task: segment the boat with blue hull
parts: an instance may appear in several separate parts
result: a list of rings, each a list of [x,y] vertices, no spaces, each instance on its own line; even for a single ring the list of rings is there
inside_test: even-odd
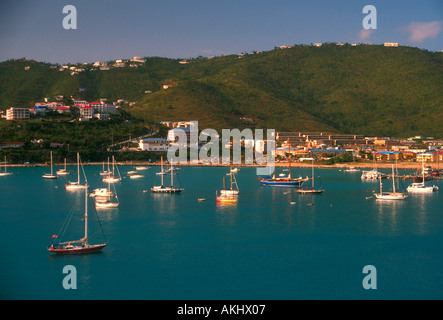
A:
[[[281,187],[288,187],[301,188],[304,182],[310,180],[310,178],[304,178],[300,177],[296,178],[292,178],[291,165],[290,156],[289,156],[288,161],[288,172],[289,170],[288,176],[284,177],[278,177],[278,179],[275,175],[275,169],[274,167],[273,177],[269,176],[264,178],[260,177],[259,176],[259,181],[262,185],[266,186]],[[290,155],[290,147],[289,142],[288,140],[289,150],[289,155]]]

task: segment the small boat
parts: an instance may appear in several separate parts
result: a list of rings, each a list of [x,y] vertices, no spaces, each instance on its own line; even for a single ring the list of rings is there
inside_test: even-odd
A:
[[[50,153],[50,159],[51,173],[45,173],[42,177],[42,178],[47,179],[56,179],[59,177],[53,174],[53,166],[52,151]]]
[[[408,195],[403,193],[399,192],[396,191],[395,183],[394,166],[392,166],[392,185],[393,189],[392,192],[383,192],[382,187],[382,182],[381,177],[379,177],[380,183],[380,193],[374,193],[374,197],[375,196],[377,200],[402,200],[408,197]]]
[[[111,187],[111,183],[108,182],[108,188],[101,188],[95,189],[93,194],[95,198],[95,204],[96,208],[115,208],[119,206],[119,202],[115,188],[114,184],[112,184],[112,186],[114,190],[112,192]]]
[[[60,238],[62,237],[68,226],[67,225],[63,225],[59,233],[52,236],[54,242],[48,249],[49,252],[57,254],[82,254],[96,252],[103,249],[107,244],[107,242],[96,244],[90,244],[88,240],[88,186],[86,185],[84,189],[85,191],[85,210],[83,215],[84,219],[84,237],[78,240],[67,241],[63,242],[56,242],[61,240]],[[68,224],[71,219],[76,210],[71,210],[68,219],[66,219]],[[103,231],[102,229],[103,237],[104,235]]]
[[[295,190],[299,193],[306,194],[319,194],[324,192],[326,190],[320,189],[315,189],[314,186],[314,165],[312,160],[312,174],[311,183],[311,187],[305,187]]]
[[[143,166],[139,166],[135,168],[136,170],[141,171],[149,169],[149,167]]]
[[[65,185],[65,189],[68,190],[76,190],[83,189],[87,186],[86,185],[87,182],[85,178],[85,184],[81,184],[80,177],[80,157],[78,152],[77,155],[77,181],[71,182],[70,180],[69,183]]]
[[[112,160],[112,172],[102,179],[103,182],[106,182],[113,183],[121,181],[121,176],[117,166],[115,164],[115,158],[113,155]],[[115,167],[118,175],[116,177],[115,172]]]
[[[70,171],[67,170],[66,163],[66,157],[64,160],[64,169],[61,169],[56,172],[57,175],[66,175],[70,174]]]
[[[238,197],[236,196],[229,195],[225,195],[221,194],[216,197],[216,202],[219,203],[237,203],[238,201]]]
[[[4,168],[6,169],[2,172],[1,170],[0,172],[0,176],[7,176],[12,175],[12,172],[7,172],[7,168],[6,163],[7,165],[6,157],[5,155]]]
[[[174,181],[173,177],[174,177],[172,161],[171,162],[171,174],[170,172],[171,178],[171,185],[169,186],[165,186],[164,183],[163,175],[161,175],[161,185],[159,186],[153,186],[151,189],[152,192],[157,193],[179,193],[183,191],[184,189],[180,187],[174,187]],[[163,158],[161,158],[161,166],[163,172]]]
[[[220,190],[220,194],[218,196],[216,192],[216,201],[220,203],[223,202],[232,203],[236,203],[238,200],[238,196],[239,190],[235,177],[235,172],[232,171],[232,168],[230,168],[230,172],[226,175],[230,176],[230,187],[226,189],[226,185],[225,176],[223,178],[223,189]]]
[[[198,198],[198,201],[205,201],[207,199],[205,198]]]
[[[407,191],[413,193],[431,193],[439,190],[438,186],[434,185],[430,186],[426,186],[425,181],[426,181],[425,178],[424,161],[423,163],[422,176],[422,182],[415,182],[411,184],[411,185],[407,187]]]
[[[105,170],[105,162],[103,162],[103,168],[101,172],[100,171],[100,175],[105,176],[107,176],[111,174],[112,172],[110,171],[109,160],[109,156],[108,159],[108,163],[107,170]]]
[[[276,178],[275,172],[275,168],[274,167],[274,172],[272,177],[259,177],[259,181],[262,185],[266,186],[277,187],[291,187],[300,188],[303,184],[306,181],[310,179],[308,178],[292,178],[291,165],[290,157],[288,163],[288,168],[287,170],[289,171],[288,176],[284,177],[279,176],[281,177]]]
[[[223,189],[219,191],[221,195],[228,195],[233,196],[238,195],[239,191],[238,185],[235,176],[235,172],[238,172],[232,170],[234,169],[230,168],[230,172],[227,174],[225,175],[230,176],[230,187],[228,188],[226,188],[225,183],[225,178],[224,176],[223,183]]]
[[[128,176],[130,177],[128,178],[133,179],[137,179],[142,178],[145,176],[143,175],[136,174],[132,174]]]
[[[137,171],[128,171],[127,174],[129,175],[136,174],[139,172]]]
[[[354,167],[350,167],[344,170],[342,171],[346,172],[358,172],[361,170]]]

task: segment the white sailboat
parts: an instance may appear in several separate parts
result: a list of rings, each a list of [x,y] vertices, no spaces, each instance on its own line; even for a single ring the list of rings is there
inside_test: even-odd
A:
[[[95,197],[95,204],[96,208],[115,208],[119,206],[119,199],[118,199],[114,184],[112,184],[113,190],[112,192],[111,188],[111,184],[112,183],[108,182],[108,187],[106,188],[101,188],[95,189],[93,194],[90,195]]]
[[[295,190],[299,193],[307,194],[305,193],[313,194],[317,194],[322,193],[326,190],[320,189],[315,189],[314,186],[314,178],[315,180],[314,171],[314,163],[312,160],[312,172],[311,187],[305,187]]]
[[[105,162],[103,162],[103,168],[101,172],[100,173],[101,176],[106,176],[111,174],[112,172],[110,170],[109,162],[109,158],[108,156],[107,169],[106,171],[105,168]]]
[[[174,187],[174,181],[173,176],[174,178],[173,165],[171,160],[171,169],[170,167],[171,173],[170,171],[171,179],[171,185],[169,186],[164,186],[164,179],[162,174],[161,177],[161,185],[159,186],[153,186],[151,189],[152,192],[157,193],[179,193],[185,189],[178,187]],[[162,172],[163,170],[163,159],[161,158]]]
[[[115,159],[113,155],[112,160],[112,172],[104,178],[103,177],[102,181],[105,182],[113,183],[121,181],[121,176],[117,166],[115,164]],[[115,168],[118,174],[116,177],[115,173]]]
[[[392,166],[392,192],[383,192],[382,187],[382,182],[381,177],[379,177],[380,183],[380,193],[374,193],[376,199],[381,200],[402,200],[408,197],[408,195],[404,193],[396,191],[395,181],[394,166]]]
[[[221,195],[232,196],[238,196],[239,190],[239,189],[235,176],[235,171],[231,168],[230,167],[230,172],[227,174],[226,175],[230,177],[230,187],[228,188],[226,188],[225,183],[225,178],[224,176],[223,183],[223,189],[219,191]]]
[[[0,168],[0,176],[5,176],[12,175],[12,172],[7,172],[7,168],[6,163],[7,165],[6,157],[5,155],[4,168],[5,168],[3,172],[2,172]]]
[[[85,179],[85,185],[81,184],[80,177],[80,157],[78,152],[77,155],[77,181],[71,182],[71,181],[66,184],[65,186],[66,190],[75,190],[84,189],[86,186],[87,181]]]
[[[223,177],[223,188],[218,195],[216,191],[216,202],[219,203],[236,203],[238,202],[238,198],[239,190],[235,177],[235,171],[231,168],[230,167],[230,172],[225,175],[230,176],[230,184],[229,188],[226,188],[226,182],[225,180],[226,176]]]
[[[49,173],[45,173],[42,177],[42,178],[47,179],[56,179],[59,177],[53,174],[53,166],[52,151],[50,153],[51,172],[49,175]]]
[[[431,193],[439,190],[438,186],[433,185],[431,186],[426,186],[425,183],[425,179],[424,160],[422,163],[423,168],[422,169],[422,182],[416,182],[407,187],[407,191],[409,192],[416,193]]]
[[[374,161],[374,168],[371,170],[363,170],[362,172],[361,179],[364,180],[376,180],[381,178],[382,179],[386,178],[386,175],[382,173],[377,170],[376,161],[376,157],[374,153],[373,157]]]
[[[67,170],[66,162],[66,158],[64,158],[64,169],[61,169],[56,172],[58,176],[59,175],[66,175],[70,174],[70,171]]]

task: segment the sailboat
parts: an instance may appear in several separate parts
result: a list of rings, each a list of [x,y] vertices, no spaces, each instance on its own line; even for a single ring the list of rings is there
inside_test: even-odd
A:
[[[120,173],[118,169],[118,166],[115,165],[115,159],[113,155],[112,160],[112,172],[104,178],[101,180],[104,182],[108,182],[112,183],[121,181],[121,178]],[[119,176],[115,176],[115,168],[116,168],[118,175]]]
[[[230,187],[228,188],[226,188],[225,183],[225,176],[223,180],[224,184],[224,187],[221,191],[220,189],[220,194],[225,195],[231,196],[238,195],[239,191],[238,185],[235,176],[235,171],[231,168],[230,167],[230,172],[227,174],[225,175],[230,176]]]
[[[119,202],[116,191],[114,185],[115,184],[112,184],[114,191],[111,191],[111,184],[112,183],[108,182],[108,187],[106,188],[101,188],[95,189],[93,194],[92,194],[95,198],[95,206],[98,208],[115,208],[119,206]]]
[[[84,224],[84,237],[78,240],[69,241],[54,243],[49,247],[48,246],[48,251],[52,253],[63,254],[78,254],[95,252],[100,250],[104,248],[107,244],[105,239],[105,243],[95,244],[90,244],[88,241],[88,187],[86,183],[84,190],[85,190],[85,201]],[[62,233],[62,237],[67,228],[67,225],[63,225],[59,233],[52,236],[53,239],[58,239],[61,231]],[[75,210],[71,210],[70,217],[65,221],[70,221]],[[102,231],[104,236],[103,229]]]
[[[45,173],[42,177],[46,179],[56,179],[59,177],[53,174],[53,166],[52,151],[50,153],[51,172],[49,175],[49,173]]]
[[[70,174],[70,171],[67,171],[66,160],[66,158],[64,158],[64,169],[61,169],[56,172],[58,176],[59,175],[66,175]]]
[[[304,193],[317,194],[322,193],[325,191],[322,189],[315,189],[314,186],[314,164],[312,160],[312,176],[311,183],[312,181],[311,187],[305,187],[295,190],[300,193]]]
[[[0,170],[0,176],[5,176],[12,175],[12,172],[7,172],[7,166],[6,168],[7,160],[6,162],[6,157],[5,155],[4,167],[5,169],[2,173]]]
[[[395,182],[394,166],[392,166],[392,192],[383,192],[382,187],[382,182],[381,177],[379,177],[380,183],[380,193],[374,193],[376,199],[381,200],[401,200],[407,198],[408,196],[407,194],[399,192],[396,191]]]
[[[100,173],[101,176],[106,176],[111,174],[112,172],[110,171],[109,162],[109,156],[108,158],[108,163],[107,170],[105,170],[105,162],[103,162],[103,168],[101,172]]]
[[[230,172],[226,175],[230,176],[230,187],[226,189],[226,176],[223,177],[223,189],[220,190],[220,194],[218,196],[216,192],[216,201],[219,202],[227,202],[234,203],[238,201],[238,196],[239,190],[235,177],[235,170],[234,172],[232,168],[230,168]]]
[[[179,193],[185,189],[181,188],[178,188],[174,187],[174,183],[173,179],[174,175],[173,168],[172,160],[171,162],[170,174],[171,176],[171,186],[164,186],[164,179],[162,174],[161,177],[161,185],[159,186],[153,186],[151,189],[152,192],[159,193]],[[162,170],[163,172],[163,158],[161,158]]]
[[[298,188],[302,186],[305,181],[309,180],[309,178],[292,178],[291,166],[290,155],[290,147],[289,142],[288,140],[289,149],[289,153],[288,166],[289,172],[287,177],[280,177],[276,178],[275,173],[275,167],[274,170],[273,177],[269,177],[265,178],[259,177],[259,182],[263,185],[267,186],[284,187],[296,187]]]
[[[371,170],[363,170],[362,172],[361,179],[364,180],[376,180],[380,178],[382,179],[386,178],[386,175],[382,173],[377,170],[376,161],[376,157],[374,153],[373,157],[374,161],[374,168]]]
[[[161,170],[158,172],[156,172],[156,175],[163,175],[167,173],[165,169],[164,171],[163,164],[163,159],[161,156]]]
[[[407,187],[407,191],[409,192],[418,193],[431,193],[435,191],[438,191],[439,187],[434,185],[432,186],[426,186],[425,183],[425,179],[424,160],[422,163],[423,168],[422,169],[422,182],[415,182],[411,184],[411,185]]]
[[[84,186],[80,182],[80,157],[78,152],[77,154],[77,181],[73,182],[70,181],[69,183],[65,185],[66,190],[76,190],[85,188],[87,183],[86,181]]]

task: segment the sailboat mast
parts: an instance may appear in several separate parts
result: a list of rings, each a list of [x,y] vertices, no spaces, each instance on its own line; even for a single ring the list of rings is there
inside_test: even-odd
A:
[[[392,192],[396,193],[395,192],[395,184],[394,169],[394,165],[392,165]]]
[[[164,174],[163,169],[163,159],[161,156],[161,186],[163,186],[163,172]]]
[[[53,163],[52,154],[52,150],[50,153],[51,167],[51,177],[53,174]]]
[[[171,159],[171,188],[173,188],[173,162]]]
[[[80,184],[80,172],[79,157],[79,153],[77,153],[77,172],[78,180],[78,184]]]
[[[312,160],[312,188],[314,188],[314,160]]]
[[[288,160],[289,172],[288,179],[290,180],[292,178],[291,169],[291,155],[290,142],[288,138],[288,146],[289,156]]]
[[[88,186],[86,183],[85,188],[85,212],[84,216],[85,220],[85,231],[84,242],[87,243],[88,231],[88,219],[87,221],[88,215]]]

